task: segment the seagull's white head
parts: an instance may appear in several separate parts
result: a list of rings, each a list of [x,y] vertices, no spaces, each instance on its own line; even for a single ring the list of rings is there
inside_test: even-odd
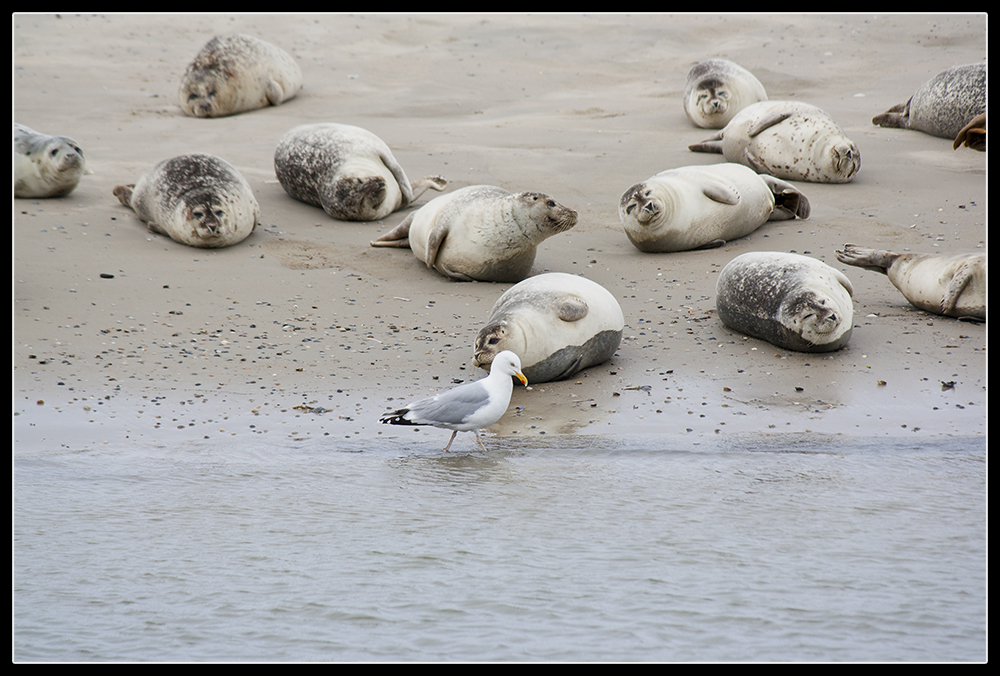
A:
[[[523,375],[520,359],[513,351],[505,350],[496,355],[491,363],[490,374],[497,372],[516,377],[526,386],[528,383],[527,378]]]

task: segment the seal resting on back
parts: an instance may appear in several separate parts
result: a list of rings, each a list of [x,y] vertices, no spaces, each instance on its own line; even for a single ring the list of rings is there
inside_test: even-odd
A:
[[[886,275],[892,283],[910,303],[919,308],[935,314],[959,318],[986,319],[987,263],[986,254],[960,254],[956,255],[897,253],[846,244],[843,251],[836,251],[838,260],[847,264],[879,272]]]
[[[987,67],[985,62],[952,67],[938,74],[924,84],[904,103],[900,103],[872,119],[873,124],[884,127],[920,130],[934,136],[953,140],[972,119],[986,110]]]
[[[409,215],[394,229],[372,242],[371,246],[409,247],[417,258],[447,277],[459,281],[517,282],[527,277],[535,258],[537,245],[547,238],[571,228],[577,223],[577,212],[558,203],[546,194],[535,192],[512,193],[496,186],[477,185],[468,187],[437,197]]]
[[[816,106],[794,101],[766,101],[753,104],[743,109],[717,134],[703,142],[688,147],[695,152],[714,152],[723,154],[727,161],[743,164],[762,174],[767,174],[783,179],[827,183],[845,183],[851,181],[860,169],[861,157],[857,147],[827,113]]]
[[[73,139],[63,136],[50,136],[36,131],[26,126],[15,123],[13,129],[14,198],[47,198],[68,195],[76,188],[82,176],[87,172],[85,159],[82,149]]]
[[[331,123],[299,125],[286,133],[280,140],[275,150],[274,165],[277,178],[287,193],[293,198],[321,208],[333,218],[349,221],[375,221],[410,205],[429,188],[441,192],[448,182],[439,176],[429,177],[411,183],[389,148],[378,136],[360,127]]]
[[[174,157],[163,161],[142,175],[135,184],[116,186],[113,192],[121,203],[133,209],[138,217],[146,223],[150,231],[168,236],[174,240],[197,248],[219,248],[236,244],[250,235],[259,221],[260,209],[250,186],[240,173],[225,160],[206,153],[195,153]]]
[[[820,261],[803,255],[778,252],[750,252],[736,257],[723,268],[717,281],[716,307],[720,318],[730,328],[787,349],[806,352],[825,352],[839,349],[848,343],[851,335],[853,318],[852,285],[843,273]]]
[[[184,113],[192,117],[211,118],[227,116],[283,103],[295,96],[302,86],[302,75],[299,66],[288,53],[272,44],[249,35],[238,34],[216,36],[200,50],[188,67],[182,79],[178,94],[180,105]]]
[[[662,172],[626,190],[619,202],[619,215],[627,236],[639,250],[649,252],[670,252],[721,246],[727,241],[749,234],[769,220],[783,220],[808,217],[811,209],[807,198],[791,184],[768,175],[759,175],[749,168],[734,162],[715,165],[683,167]]]
[[[742,67],[726,59],[712,58],[701,62],[692,67],[687,76],[683,100],[684,111],[693,124],[699,127],[715,129],[723,128],[739,111],[751,104],[767,100],[765,88],[754,75]]]
[[[487,323],[480,331],[475,341],[474,364],[487,370],[498,353],[508,349],[521,356],[524,373],[532,383],[559,380],[571,377],[581,370],[608,360],[614,355],[622,339],[624,320],[619,303],[603,286],[581,277],[564,273],[546,273],[531,277],[513,286],[500,297],[494,305]]]

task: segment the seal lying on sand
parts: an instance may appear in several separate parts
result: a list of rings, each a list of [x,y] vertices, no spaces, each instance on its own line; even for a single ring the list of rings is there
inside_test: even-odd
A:
[[[986,319],[987,263],[986,254],[964,254],[954,255],[899,253],[862,247],[845,243],[844,250],[835,252],[839,261],[847,264],[883,273],[911,304],[928,312],[952,317]]]
[[[968,122],[986,110],[987,67],[985,62],[953,67],[940,73],[917,89],[907,102],[898,104],[871,120],[877,126],[919,130],[937,137],[954,139]]]
[[[808,217],[811,209],[807,198],[791,184],[768,175],[759,175],[751,169],[735,162],[715,165],[683,167],[662,172],[626,190],[620,199],[619,214],[623,227],[630,241],[640,250],[650,252],[670,252],[720,246],[727,241],[749,234],[769,220],[782,220]]]
[[[721,320],[732,329],[788,349],[807,352],[825,352],[839,349],[848,343],[851,335],[853,318],[852,285],[845,275],[825,263],[803,255],[777,252],[750,252],[736,257],[722,269],[718,278],[716,306]]]
[[[765,101],[748,106],[741,111],[718,133],[706,141],[688,147],[692,151],[722,153],[728,161],[743,164],[762,174],[767,174],[783,179],[827,183],[846,183],[853,179],[860,168],[861,158],[859,150],[827,113],[813,105],[792,101]]]
[[[440,177],[427,177],[412,184],[386,144],[375,134],[355,126],[331,123],[301,125],[293,128],[281,138],[275,150],[274,163],[277,178],[287,193],[294,198],[321,208],[333,218],[350,221],[375,221],[409,205],[429,188],[440,191],[446,187],[447,181]]]
[[[248,183],[234,167],[222,159],[210,154],[197,153],[179,156],[163,161],[141,176],[135,184],[117,186],[113,192],[123,204],[132,208],[140,219],[146,222],[150,231],[168,236],[176,241],[198,248],[219,248],[236,244],[250,235],[259,221],[260,209]]]
[[[547,273],[531,277],[513,286],[500,297],[494,305],[487,323],[476,338],[474,364],[488,370],[498,352],[509,350],[520,355],[524,373],[530,382],[537,383],[569,378],[581,370],[608,360],[614,355],[622,339],[624,320],[621,308],[615,297],[599,284],[581,277],[564,273]]]
[[[37,132],[26,126],[14,123],[13,131],[14,197],[25,198],[47,198],[67,195],[75,189],[83,175],[87,172],[85,158],[80,147],[73,139],[63,136],[51,136]]]
[[[577,212],[562,205],[547,195],[536,192],[511,193],[498,186],[471,186],[437,197],[409,215],[394,229],[372,242],[372,246],[409,247],[417,258],[442,274],[457,281],[517,282],[527,277],[535,258],[537,245],[547,238],[574,227],[577,220]]]
[[[684,111],[694,125],[704,128],[719,129],[725,127],[735,114],[750,104],[767,100],[766,92],[763,86],[753,74],[729,60],[716,58],[703,61],[692,67],[687,76],[683,100]]]
[[[302,86],[302,74],[295,60],[283,50],[269,43],[252,36],[241,34],[230,34],[215,37],[204,46],[189,65],[182,79],[178,94],[180,105],[185,114],[193,117],[210,118],[226,116],[279,104],[295,96]]]

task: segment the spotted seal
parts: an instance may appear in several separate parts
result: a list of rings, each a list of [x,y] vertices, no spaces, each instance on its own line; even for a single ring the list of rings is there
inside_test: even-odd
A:
[[[429,177],[411,183],[384,141],[368,130],[350,125],[331,123],[298,125],[286,133],[277,144],[274,157],[274,168],[280,184],[292,198],[323,208],[334,219],[350,221],[375,221],[410,205],[429,188],[441,192],[448,182],[439,176]]]
[[[87,171],[85,158],[82,149],[73,139],[63,136],[50,136],[36,131],[24,125],[14,123],[13,131],[13,161],[14,177],[13,184],[14,198],[48,198],[68,195],[76,188],[81,178]]]
[[[563,273],[544,273],[526,279],[516,284],[501,295],[492,308],[487,324],[478,333],[474,347],[474,365],[487,370],[498,352],[509,350],[518,353],[524,366],[523,372],[532,383],[560,380],[571,377],[583,369],[602,363],[613,356],[621,343],[624,326],[623,314],[617,299],[600,284],[579,276]]]
[[[123,204],[133,209],[139,218],[147,223],[149,230],[190,246],[202,248],[219,248],[236,244],[250,235],[259,221],[260,209],[249,184],[232,165],[218,157],[203,152],[173,157],[161,162],[142,175],[135,184],[116,186],[113,192]]]
[[[716,306],[720,319],[730,328],[787,349],[806,352],[826,352],[842,348],[850,340],[853,319],[852,284],[843,273],[820,261],[804,255],[778,252],[749,252],[736,257],[725,266],[718,276]]]
[[[952,317],[986,319],[987,263],[986,254],[960,254],[956,255],[897,253],[846,244],[843,250],[835,252],[838,260],[844,263],[885,274],[891,282],[911,304],[923,310],[936,314]]]
[[[682,167],[665,171],[629,188],[620,198],[619,215],[626,235],[639,250],[649,252],[671,252],[720,246],[727,241],[749,234],[769,220],[783,220],[808,217],[810,210],[808,199],[791,184],[768,175],[759,175],[749,168],[734,162],[715,165]]]
[[[228,34],[214,37],[198,53],[188,67],[182,78],[178,94],[180,105],[184,113],[192,117],[207,118],[223,117],[266,107],[270,105],[276,106],[294,97],[302,87],[302,74],[298,65],[290,55],[279,47],[255,37],[243,34]]]
[[[417,258],[447,277],[460,281],[518,282],[527,276],[534,261],[538,244],[549,237],[569,229],[577,223],[577,212],[558,203],[547,195],[537,192],[512,193],[496,186],[477,185],[468,187],[437,197],[409,215],[394,229],[372,242],[371,246],[409,247]]]
[[[884,113],[874,117],[871,122],[877,126],[918,130],[934,136],[953,140],[968,122],[986,110],[987,66],[985,62],[952,67],[938,74],[919,87],[913,95],[904,103],[897,104]]]
[[[719,58],[714,58],[700,62],[690,69],[687,76],[683,100],[683,110],[694,125],[702,128],[721,129],[742,109],[751,104],[767,100],[767,95],[764,87],[756,77],[746,69],[731,61]]]
[[[728,161],[743,164],[762,174],[767,174],[783,179],[827,183],[845,183],[851,181],[860,169],[861,159],[859,150],[827,113],[813,105],[792,101],[766,101],[753,104],[743,109],[718,134],[703,142],[689,146],[692,151],[722,153]]]

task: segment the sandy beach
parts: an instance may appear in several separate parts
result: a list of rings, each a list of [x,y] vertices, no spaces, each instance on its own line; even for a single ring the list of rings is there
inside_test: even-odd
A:
[[[13,120],[48,134],[72,136],[83,147],[91,172],[67,198],[13,200],[14,433],[16,451],[141,442],[155,445],[264,435],[281,443],[326,439],[339,448],[402,447],[441,450],[447,431],[380,426],[378,416],[403,400],[486,375],[472,366],[472,343],[507,284],[453,282],[428,269],[407,250],[371,248],[368,243],[403,220],[409,208],[374,223],[342,223],[286,195],[273,174],[274,144],[290,127],[307,122],[340,122],[364,127],[384,139],[411,178],[441,174],[452,190],[477,183],[544,192],[580,213],[576,227],[541,244],[534,270],[578,273],[603,285],[617,297],[625,314],[625,336],[615,358],[566,381],[515,388],[508,414],[485,435],[490,447],[569,443],[617,448],[844,438],[915,440],[955,437],[986,443],[987,327],[916,310],[882,275],[837,263],[835,251],[846,243],[920,253],[986,253],[986,155],[919,132],[875,127],[870,121],[941,70],[986,59],[986,15],[479,15],[13,15]],[[666,168],[723,162],[722,156],[689,152],[688,146],[712,135],[687,120],[680,101],[688,69],[713,55],[731,59],[756,74],[771,98],[806,101],[825,109],[860,148],[863,168],[848,185],[797,183],[813,205],[809,220],[771,223],[718,249],[670,254],[642,254],[624,236],[616,208],[626,188]],[[845,272],[854,285],[854,335],[846,348],[826,355],[790,352],[731,331],[715,315],[715,281],[724,264],[741,253],[761,250],[808,254]],[[194,249],[152,233],[111,192],[169,156],[194,151],[213,152],[235,165],[252,185],[262,211],[261,225],[244,243],[222,250]],[[283,105],[218,120],[185,117],[177,103],[178,82],[191,58],[214,34],[246,32],[281,46],[299,61],[306,83],[298,96]],[[461,435],[452,450],[475,450],[471,435]]]

